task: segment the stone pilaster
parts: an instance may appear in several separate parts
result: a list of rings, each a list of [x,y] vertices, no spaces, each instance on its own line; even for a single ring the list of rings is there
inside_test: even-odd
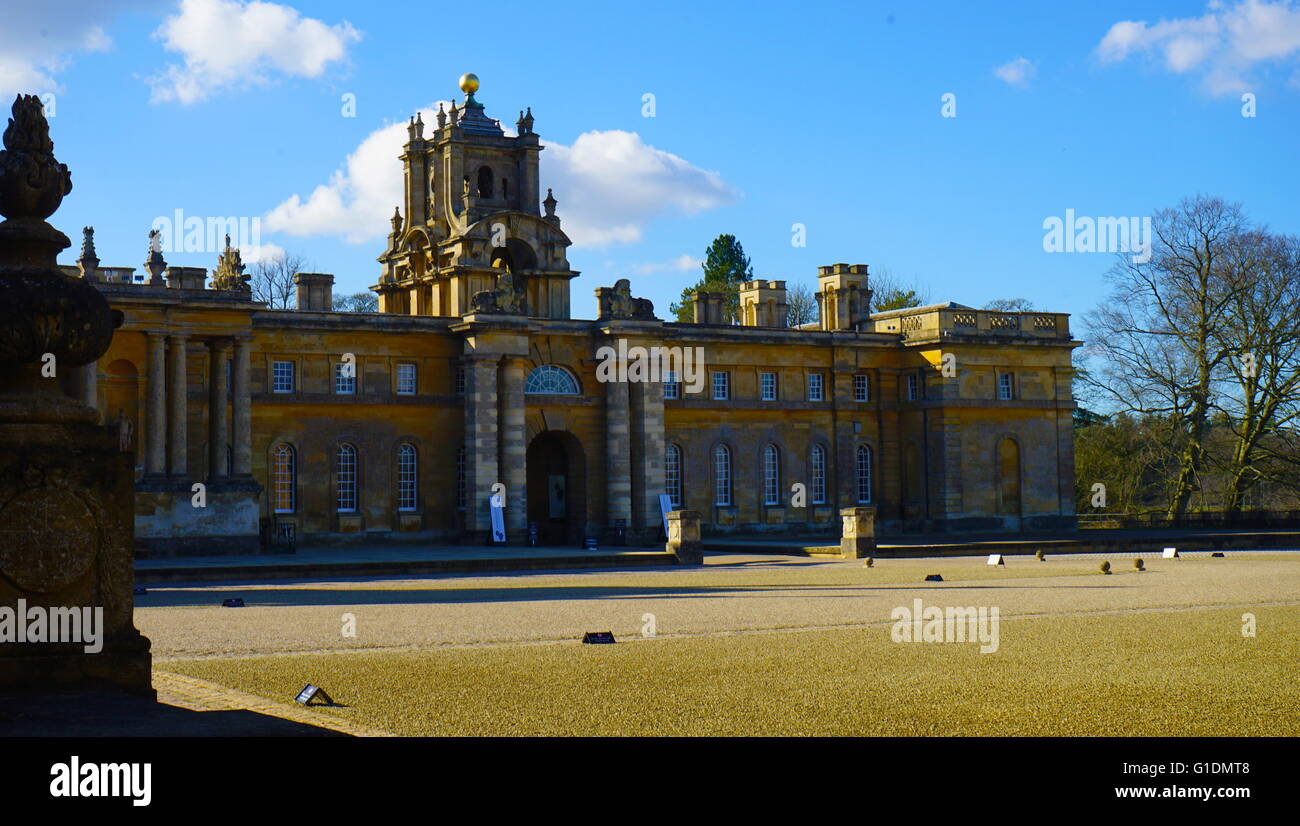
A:
[[[231,346],[229,340],[216,340],[209,343],[210,364],[209,377],[209,482],[227,477],[229,472],[227,452],[229,441],[228,393],[226,375],[226,361]]]
[[[492,486],[498,481],[498,427],[497,356],[469,354],[464,358],[465,386],[466,482],[467,499],[465,518],[466,531],[482,536],[490,533],[491,526],[489,504]]]
[[[175,479],[185,479],[187,475],[188,422],[187,353],[188,337],[182,334],[172,334],[169,340],[168,369],[169,374],[168,395],[170,403],[169,432],[169,475]]]
[[[502,479],[507,491],[505,522],[508,535],[512,540],[524,541],[527,519],[525,497],[527,485],[524,382],[529,361],[519,357],[508,357],[503,360],[500,372],[500,446],[499,457]]]
[[[607,509],[606,529],[613,532],[620,519],[628,529],[632,529],[632,472],[630,456],[631,445],[630,430],[630,401],[629,386],[628,382],[610,381],[605,383],[606,401],[606,496]]]
[[[234,465],[230,472],[236,477],[251,477],[251,436],[252,432],[250,376],[251,362],[251,341],[242,338],[235,341],[233,352],[233,397],[232,401],[234,446],[233,455]]]
[[[165,376],[165,352],[166,339],[163,334],[151,332],[147,334],[148,340],[148,363],[145,473],[151,476],[165,475],[166,461],[167,414]]]

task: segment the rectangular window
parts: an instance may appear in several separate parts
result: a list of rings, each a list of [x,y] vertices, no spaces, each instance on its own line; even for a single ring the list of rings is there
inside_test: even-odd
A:
[[[417,507],[417,456],[415,448],[409,444],[404,444],[399,447],[398,454],[398,510],[405,512],[414,512]]]
[[[721,371],[713,373],[713,400],[729,400],[729,372]]]
[[[777,375],[773,372],[760,372],[761,399],[764,401],[773,401],[777,399]]]
[[[1014,381],[1013,374],[1009,373],[1000,373],[998,377],[998,398],[1002,400],[1010,400],[1014,398]]]
[[[819,402],[824,400],[824,386],[823,381],[824,377],[819,373],[810,373],[808,376],[808,401],[812,401]]]
[[[907,374],[906,392],[908,401],[916,401],[919,397],[919,378],[915,373]]]
[[[356,370],[355,363],[341,362],[336,362],[334,366],[334,388],[336,394],[350,395],[356,393]]]
[[[456,394],[464,394],[466,387],[466,379],[464,367],[457,367],[455,372],[454,387]]]
[[[273,384],[273,393],[294,393],[294,361],[274,361],[272,366]]]
[[[416,365],[413,363],[398,363],[396,366],[396,393],[400,395],[415,395],[417,391]]]
[[[854,402],[870,402],[870,391],[869,376],[862,374],[858,374],[854,376]]]
[[[665,375],[663,386],[663,394],[665,399],[680,399],[680,384],[676,371],[667,371]]]

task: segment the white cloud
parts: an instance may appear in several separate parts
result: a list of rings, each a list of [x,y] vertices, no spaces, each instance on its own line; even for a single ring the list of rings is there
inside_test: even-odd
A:
[[[1121,21],[1112,25],[1097,47],[1096,54],[1101,63],[1119,63],[1136,54],[1153,54],[1162,58],[1165,68],[1174,73],[1200,72],[1204,89],[1215,96],[1248,90],[1253,84],[1251,69],[1266,63],[1289,64],[1293,70],[1300,61],[1300,5],[1293,0],[1240,0],[1236,3],[1215,1],[1207,5],[1206,13],[1199,17],[1162,20],[1153,25],[1145,21]]]
[[[717,173],[700,169],[679,157],[645,144],[637,134],[623,131],[595,131],[582,134],[571,147],[548,142],[542,156],[542,191],[553,188],[564,230],[578,247],[597,247],[640,240],[644,226],[659,215],[675,212],[690,215],[732,202],[737,195]],[[385,237],[394,206],[403,202],[403,172],[397,157],[406,139],[406,124],[400,121],[372,132],[331,176],[304,198],[296,193],[270,211],[266,219],[267,230],[300,236],[338,235],[353,243],[369,243]],[[426,127],[435,122],[435,107],[420,110]]]
[[[688,254],[682,254],[668,261],[636,265],[632,267],[632,271],[639,275],[653,274],[653,273],[674,271],[676,272],[697,270],[702,263],[701,259],[693,257]]]
[[[107,51],[113,45],[104,28],[121,8],[138,3],[103,0],[47,0],[40,3],[6,4],[0,29],[0,91],[6,103],[18,93],[43,95],[63,91],[56,76],[67,67],[75,54]]]
[[[179,11],[166,19],[154,34],[168,51],[179,53],[184,64],[169,64],[163,71],[149,79],[153,102],[175,101],[186,104],[198,102],[221,90],[268,84],[274,75],[312,78],[319,77],[329,65],[345,59],[349,45],[361,38],[360,33],[347,21],[332,26],[316,19],[303,17],[293,7],[256,0],[182,0]]]
[[[1018,57],[998,67],[993,70],[994,75],[1010,85],[1024,87],[1034,75],[1037,69],[1033,62],[1024,57]]]
[[[577,246],[594,247],[639,241],[645,225],[655,217],[670,212],[691,215],[734,202],[737,193],[715,172],[700,169],[680,157],[648,145],[636,133],[617,130],[583,132],[571,147],[549,143],[543,157],[543,188],[555,188],[564,229]]]
[[[245,264],[251,264],[266,260],[273,260],[285,254],[285,248],[272,243],[264,243],[256,246],[239,247],[241,259]]]

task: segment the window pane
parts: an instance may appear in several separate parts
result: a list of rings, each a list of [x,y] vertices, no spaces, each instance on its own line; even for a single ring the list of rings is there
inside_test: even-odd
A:
[[[409,444],[402,444],[398,450],[398,510],[409,511],[417,510],[417,456],[415,448]]]
[[[667,449],[665,459],[665,481],[666,491],[674,508],[680,508],[682,503],[681,451],[678,446],[670,444]]]
[[[336,466],[337,511],[342,512],[351,512],[357,509],[357,475],[356,452],[355,448],[348,444],[340,445],[337,453]]]
[[[715,504],[728,507],[731,503],[731,471],[730,454],[727,447],[720,445],[715,449]]]

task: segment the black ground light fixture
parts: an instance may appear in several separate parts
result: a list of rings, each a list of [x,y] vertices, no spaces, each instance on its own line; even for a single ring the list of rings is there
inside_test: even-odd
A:
[[[600,632],[586,632],[582,640],[583,644],[614,644],[616,641],[611,631],[602,631]]]
[[[246,607],[243,598],[227,598],[222,601],[222,607]]]

